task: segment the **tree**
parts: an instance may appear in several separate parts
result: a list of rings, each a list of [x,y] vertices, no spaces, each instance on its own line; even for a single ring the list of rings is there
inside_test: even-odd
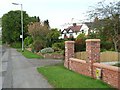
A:
[[[12,43],[12,42],[16,42],[21,40],[20,37],[21,32],[22,34],[21,29],[21,11],[19,10],[15,11],[10,11],[2,16],[2,38],[3,42]],[[27,27],[28,29],[27,25],[32,21],[31,19],[25,11],[23,11],[23,24],[24,38],[27,36],[27,31],[28,33]]]
[[[110,40],[111,39],[114,44],[115,51],[118,51],[118,47],[120,39],[120,1],[117,2],[111,2],[107,5],[103,2],[99,2],[97,6],[97,8],[96,6],[93,10],[89,11],[89,15],[91,19],[92,18],[98,17],[99,19],[97,23],[93,23],[95,27],[96,28],[98,28],[96,29],[100,31],[98,32],[104,35],[108,37],[106,38]]]
[[[50,28],[49,21],[47,20],[44,21],[44,26],[45,26],[49,29]]]
[[[75,50],[76,52],[81,51],[85,51],[86,46],[85,39],[86,41],[86,37],[85,34],[79,34],[76,39],[75,42]]]
[[[46,37],[49,32],[48,28],[45,26],[40,23],[42,22],[35,22],[28,25],[28,30],[29,34],[33,37],[34,40],[38,37],[42,38],[44,40],[46,38],[45,35]]]
[[[55,29],[51,29],[49,33],[47,35],[47,39],[49,43],[48,42],[48,46],[50,46],[54,43],[57,42],[60,35],[60,33],[57,29],[56,27]]]
[[[28,25],[28,31],[29,33],[32,37],[34,42],[33,43],[34,48],[37,52],[38,51],[46,46],[47,41],[47,37],[46,37],[49,32],[49,29],[45,26],[40,23],[42,22],[35,22]],[[39,44],[39,45],[38,46],[38,44]]]

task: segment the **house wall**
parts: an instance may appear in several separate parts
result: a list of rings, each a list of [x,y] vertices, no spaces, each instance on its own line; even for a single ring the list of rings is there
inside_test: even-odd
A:
[[[98,62],[100,57],[98,56],[100,56],[99,51],[100,53],[100,40],[98,39],[90,39],[86,40],[86,51],[88,54],[87,60],[88,59],[87,61],[86,61],[74,58],[74,41],[69,41],[65,42],[65,59],[64,66],[68,68],[70,70],[72,70],[76,72],[84,75],[89,76],[96,79],[98,74],[97,71],[97,69],[100,69],[101,71],[99,79],[100,79],[114,87],[120,89],[120,77],[119,79],[120,73],[120,68],[114,66],[104,65],[106,64],[96,63]]]

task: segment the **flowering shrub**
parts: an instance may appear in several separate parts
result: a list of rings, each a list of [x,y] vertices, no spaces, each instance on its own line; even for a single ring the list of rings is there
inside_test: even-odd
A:
[[[51,53],[54,52],[54,49],[53,49],[49,47],[50,48],[45,48],[41,50],[42,55],[43,54],[47,53]]]

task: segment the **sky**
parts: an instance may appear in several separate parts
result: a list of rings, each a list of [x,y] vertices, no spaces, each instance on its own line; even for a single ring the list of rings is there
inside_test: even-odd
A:
[[[86,15],[86,13],[89,9],[90,11],[90,6],[94,6],[99,2],[103,0],[0,0],[0,17],[4,16],[2,15],[10,11],[11,10],[19,10],[21,9],[20,5],[14,5],[11,3],[16,3],[23,4],[23,10],[26,11],[29,16],[39,16],[42,22],[43,21],[48,19],[49,21],[50,27],[53,28],[60,28],[66,24],[64,23],[70,23],[74,21],[80,22],[81,20],[84,21],[88,18]],[[112,1],[116,1],[114,0],[106,0],[107,3]]]

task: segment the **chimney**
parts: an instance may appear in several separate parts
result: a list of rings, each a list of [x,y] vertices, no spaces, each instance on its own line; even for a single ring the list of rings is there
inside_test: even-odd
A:
[[[73,23],[74,28],[76,25],[76,23]]]

